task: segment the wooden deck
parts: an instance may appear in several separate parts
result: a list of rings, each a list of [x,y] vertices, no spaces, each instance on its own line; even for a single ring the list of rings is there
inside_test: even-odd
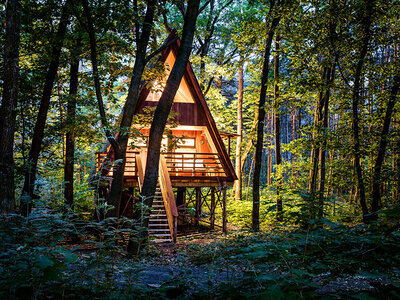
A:
[[[228,182],[232,181],[226,174],[220,159],[217,153],[202,153],[180,152],[166,152],[162,154],[165,159],[166,165],[173,187],[185,187],[208,186],[219,186],[224,181]],[[139,175],[138,170],[136,157],[140,151],[127,151],[126,156],[127,160],[125,166],[124,179],[127,187],[138,186],[137,179]],[[107,176],[112,177],[114,167],[113,158],[109,156],[109,153],[103,152],[96,152],[97,159],[96,160],[97,172],[103,176]]]

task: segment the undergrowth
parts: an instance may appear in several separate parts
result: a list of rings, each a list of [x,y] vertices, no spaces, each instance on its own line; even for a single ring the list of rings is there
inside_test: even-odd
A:
[[[58,214],[43,210],[33,212],[28,219],[14,214],[2,218],[0,224],[0,299],[41,299],[45,298],[86,299],[254,299],[301,299],[317,298],[332,299],[343,298],[366,299],[370,298],[389,299],[400,298],[400,233],[397,224],[389,221],[396,216],[396,211],[385,211],[386,217],[381,222],[368,226],[349,226],[327,221],[318,229],[307,231],[293,227],[277,226],[261,233],[242,230],[225,235],[214,236],[212,243],[191,243],[172,246],[173,258],[168,260],[157,246],[151,245],[136,257],[130,259],[125,252],[127,236],[141,230],[126,219],[110,219],[100,222],[82,221],[73,216]],[[165,266],[175,270],[168,280],[156,285],[141,280],[150,266],[156,270]]]
[[[222,240],[206,245],[193,245],[189,247],[188,256],[191,261],[198,265],[224,265],[235,267],[244,276],[240,279],[220,286],[213,294],[214,298],[237,297],[257,299],[280,299],[322,297],[332,298],[375,299],[394,299],[400,297],[400,232],[392,232],[386,235],[379,232],[374,232],[364,226],[351,227],[330,223],[327,228],[321,228],[310,232],[299,230],[288,230],[281,228],[275,228],[272,232],[255,234],[250,232],[245,233],[241,231]],[[346,281],[346,288],[340,287]]]

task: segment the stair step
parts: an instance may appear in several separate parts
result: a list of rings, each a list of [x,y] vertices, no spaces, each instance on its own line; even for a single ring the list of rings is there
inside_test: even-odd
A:
[[[164,232],[169,231],[169,228],[157,229],[149,228],[148,230],[149,234],[151,232]]]
[[[171,236],[170,233],[154,233],[149,236],[154,237],[152,236],[156,237],[169,237]]]
[[[165,217],[168,215],[164,214],[150,214],[151,219],[153,217]]]
[[[149,227],[168,227],[170,226],[166,223],[153,224],[155,223],[151,224],[149,224]]]
[[[157,243],[171,243],[172,241],[172,239],[155,239],[150,242]]]

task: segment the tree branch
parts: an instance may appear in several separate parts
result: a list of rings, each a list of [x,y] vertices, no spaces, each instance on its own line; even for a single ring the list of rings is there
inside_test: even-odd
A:
[[[95,87],[95,91],[99,109],[101,120],[102,125],[105,131],[107,138],[114,149],[118,149],[119,145],[114,136],[108,128],[108,123],[105,112],[103,99],[101,93],[100,80],[99,76],[97,58],[96,41],[93,22],[89,8],[88,1],[86,0],[81,0],[82,4],[86,17],[88,26],[87,27],[90,41],[91,57]]]
[[[165,43],[159,48],[149,55],[145,60],[145,64],[146,64],[154,57],[160,53],[165,49],[176,42],[178,38],[177,36],[170,41]]]

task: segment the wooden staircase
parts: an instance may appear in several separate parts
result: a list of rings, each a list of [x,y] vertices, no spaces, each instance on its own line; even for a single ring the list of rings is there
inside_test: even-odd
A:
[[[166,211],[162,194],[161,189],[158,183],[152,206],[153,210],[151,212],[149,220],[149,226],[148,231],[151,242],[159,243],[168,242],[172,242],[172,240]]]
[[[150,214],[148,233],[153,242],[176,242],[177,230],[177,220],[178,214],[176,206],[175,199],[164,155],[160,155],[160,162],[158,182],[155,194],[153,201],[152,210]],[[138,182],[141,191],[144,179],[144,173],[147,153],[141,151],[136,157],[136,164],[138,176]]]

